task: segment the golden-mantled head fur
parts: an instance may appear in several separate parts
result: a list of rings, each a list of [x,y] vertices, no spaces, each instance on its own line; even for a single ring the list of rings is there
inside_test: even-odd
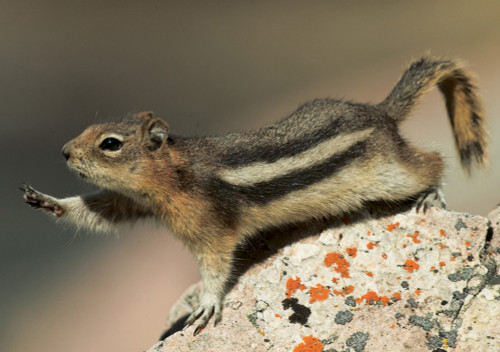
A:
[[[62,150],[69,168],[77,173],[84,179],[101,187],[122,192],[129,191],[131,195],[144,193],[148,178],[152,179],[155,173],[168,167],[170,151],[167,143],[169,128],[167,123],[159,118],[155,118],[151,112],[143,112],[123,121],[92,125],[81,134],[67,143]]]

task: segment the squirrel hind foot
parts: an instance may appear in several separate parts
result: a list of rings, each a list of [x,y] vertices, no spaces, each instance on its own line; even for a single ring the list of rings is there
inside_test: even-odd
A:
[[[415,210],[418,214],[421,210],[425,214],[429,208],[436,207],[442,209],[446,209],[447,207],[443,192],[438,188],[435,188],[428,190],[421,194],[416,201],[415,206]]]

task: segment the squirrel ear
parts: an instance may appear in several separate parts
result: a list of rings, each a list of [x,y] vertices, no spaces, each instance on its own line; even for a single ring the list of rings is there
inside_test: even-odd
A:
[[[140,112],[134,115],[134,118],[143,122],[145,122],[149,121],[153,118],[154,114],[154,113],[150,111],[145,111],[147,112]]]
[[[167,123],[163,120],[159,118],[155,118],[153,119],[151,114],[151,118],[143,123],[143,137],[145,141],[147,147],[150,151],[154,151],[161,147],[162,143],[168,136],[169,128]]]

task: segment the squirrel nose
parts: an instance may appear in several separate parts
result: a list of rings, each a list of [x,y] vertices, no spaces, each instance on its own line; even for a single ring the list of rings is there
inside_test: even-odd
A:
[[[64,145],[62,149],[62,153],[66,161],[70,158],[70,153],[68,149],[67,145],[68,144]]]

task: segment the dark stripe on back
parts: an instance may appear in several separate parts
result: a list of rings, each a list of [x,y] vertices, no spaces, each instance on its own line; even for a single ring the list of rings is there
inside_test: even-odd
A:
[[[220,162],[225,165],[234,167],[241,166],[246,166],[254,162],[266,162],[271,163],[285,157],[290,157],[303,152],[326,140],[344,133],[354,133],[380,124],[379,118],[388,119],[371,106],[362,104],[354,104],[332,100],[318,100],[304,105],[287,118],[276,124],[264,127],[256,131],[225,136],[230,142],[224,145],[224,149],[220,153]],[[326,110],[336,108],[335,112]],[[343,110],[340,116],[338,110]],[[324,109],[319,109],[324,105]]]
[[[263,205],[289,193],[300,190],[334,175],[355,160],[365,155],[367,145],[367,141],[360,141],[352,146],[344,152],[333,156],[323,162],[303,170],[298,170],[276,178],[270,181],[260,182],[250,186],[242,186],[234,185],[218,178],[212,178],[210,188],[213,189],[218,196],[219,200],[226,203],[223,207],[233,207],[237,208],[241,202],[248,202],[257,203]]]

